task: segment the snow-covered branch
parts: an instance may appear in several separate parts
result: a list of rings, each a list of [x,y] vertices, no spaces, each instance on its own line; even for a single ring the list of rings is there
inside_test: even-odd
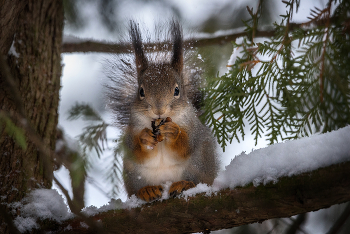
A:
[[[256,222],[261,222],[268,219],[287,217],[328,207],[337,204],[350,201],[350,143],[350,126],[330,133],[329,133],[273,145],[263,149],[256,150],[247,155],[243,154],[235,158],[218,177],[211,187],[201,183],[195,187],[184,192],[179,198],[169,199],[165,196],[161,201],[150,203],[142,202],[134,196],[125,202],[115,201],[99,209],[92,207],[85,208],[84,216],[88,216],[106,231],[112,233],[171,233],[204,232],[243,225]],[[83,218],[73,218],[68,220],[42,222],[46,224],[53,222],[47,230],[71,233],[86,233],[90,229]]]
[[[194,197],[170,199],[130,209],[110,210],[93,216],[94,220],[101,224],[108,233],[176,233],[199,232],[229,228],[274,218],[289,217],[298,214],[329,207],[332,205],[350,201],[350,161],[295,176],[280,178],[276,184],[272,182],[255,187],[252,183],[245,187],[236,188],[232,190],[226,189],[211,195],[199,194]],[[61,224],[53,225],[51,230],[62,231],[66,233],[89,233],[88,225],[83,225],[84,220],[76,217]]]
[[[108,41],[102,41],[91,39],[78,38],[70,35],[64,35],[63,39],[62,48],[62,53],[98,52],[103,53],[130,53],[131,49],[129,44],[106,42]],[[236,40],[236,38],[246,36],[250,36],[242,29],[244,28],[240,28],[221,32],[221,31],[213,34],[199,35],[198,37],[184,40],[184,47],[200,47],[214,45],[222,45]],[[272,28],[261,28],[256,30],[254,36],[255,38],[264,37],[270,38],[270,37],[274,36],[275,32]],[[301,23],[289,23],[289,32],[298,28],[310,27],[310,25]],[[165,50],[164,44],[153,44],[149,43],[144,46],[158,50]],[[322,20],[313,22],[312,26],[322,25],[324,22]],[[331,17],[331,22],[335,21]],[[169,51],[172,48],[168,47]]]

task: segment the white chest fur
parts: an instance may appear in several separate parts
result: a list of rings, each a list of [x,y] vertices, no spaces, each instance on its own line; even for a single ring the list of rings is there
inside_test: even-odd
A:
[[[182,175],[188,162],[181,160],[179,160],[173,151],[169,150],[164,144],[163,142],[158,143],[156,147],[158,148],[157,152],[153,155],[141,165],[140,171],[141,175],[140,176],[146,180],[150,185],[158,185],[168,181],[175,182],[183,179]]]

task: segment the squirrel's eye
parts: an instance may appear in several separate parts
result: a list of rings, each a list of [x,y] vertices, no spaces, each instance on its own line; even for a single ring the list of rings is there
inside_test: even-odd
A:
[[[176,97],[180,95],[179,94],[180,91],[178,87],[176,87],[174,93],[175,98]]]
[[[139,93],[140,94],[140,98],[144,98],[145,96],[144,90],[141,86]]]

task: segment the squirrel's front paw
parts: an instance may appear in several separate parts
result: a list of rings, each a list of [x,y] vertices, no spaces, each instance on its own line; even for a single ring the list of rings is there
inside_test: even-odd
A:
[[[161,198],[163,189],[163,187],[159,185],[160,186],[146,186],[140,189],[137,193],[137,197],[147,202],[153,201],[157,199]]]
[[[152,130],[148,129],[149,128],[144,128],[141,132],[139,136],[140,143],[143,148],[149,150],[151,150],[156,146],[157,142],[154,137]]]
[[[195,184],[191,181],[181,180],[183,181],[174,182],[171,186],[169,190],[169,195],[170,197],[174,197],[181,193],[182,192],[191,188],[195,187]]]
[[[176,123],[172,122],[166,122],[160,126],[159,127],[160,135],[169,140],[176,140],[178,137],[180,133],[180,128]]]

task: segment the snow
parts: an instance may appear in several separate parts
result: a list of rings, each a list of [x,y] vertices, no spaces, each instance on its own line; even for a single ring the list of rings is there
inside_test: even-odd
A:
[[[19,53],[17,53],[14,43],[16,42],[14,41],[13,41],[10,48],[8,52],[9,55],[13,55],[14,57],[19,58]]]
[[[112,199],[108,204],[104,205],[99,208],[98,208],[94,206],[85,207],[83,210],[83,213],[88,216],[96,215],[97,214],[101,212],[103,212],[114,209],[122,209],[123,207],[123,203],[120,199],[114,200],[116,199]]]
[[[134,195],[133,195],[129,198],[124,202],[123,203],[121,199],[114,200],[116,199],[113,199],[107,204],[98,208],[94,206],[87,207],[83,209],[84,214],[91,216],[91,215],[95,215],[101,212],[104,212],[109,210],[118,209],[130,209],[142,206],[143,205],[148,203],[138,198]],[[172,183],[171,181],[161,184],[163,188],[163,192],[162,196],[159,201],[161,201],[169,199],[169,195],[168,192]],[[209,187],[205,184],[200,184],[196,186],[198,192],[200,189],[205,190],[202,188],[208,189]]]
[[[254,151],[248,154],[244,152],[232,159],[230,164],[221,172],[215,180],[212,186],[200,183],[195,187],[183,192],[179,197],[186,199],[199,193],[204,193],[208,196],[215,194],[220,190],[227,188],[233,189],[238,186],[244,186],[252,182],[254,186],[271,182],[276,183],[280,177],[291,176],[315,170],[321,168],[340,163],[350,161],[350,126],[329,133],[321,134],[276,144],[260,149]],[[121,199],[113,200],[107,205],[103,206],[99,209],[93,206],[85,209],[86,214],[94,214],[115,208],[128,209],[140,206],[146,203],[133,196],[125,202],[121,202]],[[171,182],[163,184],[164,191],[161,200],[168,199],[168,192]]]
[[[232,65],[236,63],[234,62],[238,59],[237,58],[241,56],[241,51],[242,53],[243,49],[242,47],[236,47],[238,48],[234,48],[229,60],[228,61],[228,66],[232,66]],[[243,37],[239,37],[241,38],[237,38],[236,41],[237,44],[241,44],[243,41]],[[228,70],[232,70],[230,69],[232,68],[228,67]]]
[[[25,218],[21,216],[19,216],[14,220],[14,224],[21,233],[23,233],[27,231],[29,231],[33,229],[38,229],[39,227],[40,226],[36,223],[36,219],[31,217],[27,217]]]
[[[91,38],[81,38],[73,35],[65,34],[64,33],[62,40],[62,44],[77,44],[89,42],[103,43],[105,44],[112,43],[102,39],[99,40]]]
[[[73,138],[66,134],[64,134],[64,137],[65,145],[71,153],[72,152],[81,152],[81,147],[80,149],[79,141]]]
[[[205,193],[206,196],[211,196],[211,195],[216,193],[217,191],[214,190],[213,187],[207,185],[207,184],[200,183],[195,187],[185,191],[181,194],[181,198],[182,197],[187,200],[188,197],[191,197],[195,195],[195,194],[204,193]]]
[[[125,209],[130,209],[142,206],[143,205],[148,203],[138,198],[134,195],[133,195],[129,198],[124,202],[123,203],[121,199],[113,199],[106,204],[98,208],[94,206],[85,207],[82,212],[86,215],[89,216],[97,215],[99,213],[106,212],[110,210]],[[163,198],[160,200],[164,200]],[[165,198],[168,199],[168,198],[169,197]],[[166,194],[168,193],[163,193]]]
[[[350,161],[350,126],[326,134],[314,135],[310,137],[300,139],[272,145],[262,149],[256,150],[247,155],[245,152],[231,160],[231,163],[226,167],[225,171],[221,172],[214,182],[213,186],[214,190],[219,190],[228,187],[232,189],[238,186],[244,186],[253,181],[254,186],[271,182],[277,182],[279,177],[291,176],[315,170],[319,168],[325,167],[343,162]]]
[[[77,43],[75,44],[82,43],[87,41],[91,41],[90,40],[85,38],[83,39],[82,39],[78,37],[77,36],[64,34],[62,40],[62,42],[63,44],[68,43],[72,43],[70,44]]]
[[[65,146],[65,141],[64,141],[60,139],[56,141],[55,151],[56,153],[62,150]]]
[[[226,166],[224,171],[220,172],[218,176],[214,181],[213,185],[209,186],[205,184],[199,184],[195,187],[183,192],[180,197],[187,198],[203,192],[208,196],[216,193],[220,190],[227,188],[233,189],[238,186],[244,186],[252,182],[254,186],[271,182],[276,183],[280,177],[292,176],[340,163],[350,161],[350,126],[329,133],[321,134],[299,139],[276,144],[260,149],[254,151],[248,154],[244,152],[232,159],[230,164]]]
[[[89,226],[84,222],[80,222],[80,226],[84,228],[88,229]]]
[[[21,215],[15,218],[14,223],[16,225],[20,232],[30,231],[34,228],[38,228],[39,227],[35,220],[40,219],[52,219],[60,222],[72,217],[72,214],[68,212],[68,208],[64,202],[62,196],[58,194],[57,190],[49,189],[36,189],[31,192],[20,202],[12,203],[11,207],[15,209],[19,209]]]
[[[244,152],[234,158],[224,171],[221,172],[214,182],[212,186],[200,183],[195,187],[183,192],[183,193],[177,197],[186,199],[199,193],[204,193],[208,196],[215,194],[222,189],[229,188],[233,189],[238,186],[244,186],[252,182],[254,186],[271,182],[276,183],[280,177],[291,176],[329,166],[335,164],[350,161],[350,126],[346,127],[329,133],[316,135],[309,137],[277,144],[269,146],[265,148],[256,150],[248,154]],[[20,209],[21,215],[14,220],[15,224],[22,233],[37,227],[36,219],[52,219],[60,222],[74,216],[69,211],[63,199],[55,189],[37,189],[28,194],[21,202],[13,203],[10,206],[15,209]],[[92,206],[84,208],[83,213],[89,216],[102,212],[115,209],[129,209],[141,206],[147,204],[134,195],[123,203],[120,199],[116,200],[112,199],[108,204],[98,208]],[[161,201],[169,198],[168,191],[171,185],[171,181],[162,185],[164,189],[163,195]]]

